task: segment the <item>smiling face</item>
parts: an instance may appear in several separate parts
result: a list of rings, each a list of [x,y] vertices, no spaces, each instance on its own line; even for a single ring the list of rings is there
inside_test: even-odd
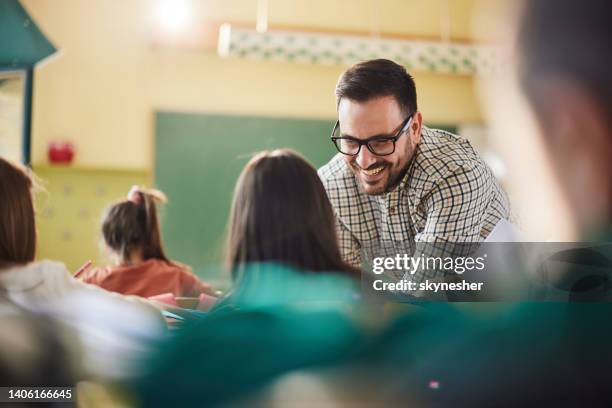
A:
[[[397,185],[405,173],[416,148],[420,140],[422,117],[420,113],[416,111],[409,126],[402,136],[397,140],[394,153],[386,156],[376,156],[364,145],[357,156],[344,155],[345,160],[353,172],[363,192],[369,195],[379,195],[390,191]],[[393,96],[385,96],[376,98],[363,102],[359,102],[345,98],[341,99],[338,109],[341,136],[350,136],[362,140],[375,136],[395,136],[409,113],[403,112]]]

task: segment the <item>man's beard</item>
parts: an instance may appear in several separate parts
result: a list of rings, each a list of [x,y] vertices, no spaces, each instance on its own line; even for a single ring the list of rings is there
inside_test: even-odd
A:
[[[388,193],[397,187],[401,182],[406,174],[411,163],[411,156],[397,173],[390,176],[388,181],[384,189],[384,193]]]
[[[388,193],[397,187],[400,183],[406,174],[412,162],[414,154],[414,149],[411,149],[410,145],[407,146],[408,152],[408,158],[402,167],[398,170],[394,172],[390,171],[390,175],[386,183],[382,189],[373,193],[369,193],[365,191],[362,185],[363,182],[354,173],[354,176],[356,179],[359,190],[364,194],[372,196],[378,196],[383,195]],[[387,166],[389,164],[384,164]]]

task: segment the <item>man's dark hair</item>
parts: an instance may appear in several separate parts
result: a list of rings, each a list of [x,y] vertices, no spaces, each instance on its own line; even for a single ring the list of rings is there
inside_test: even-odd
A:
[[[592,95],[607,112],[612,112],[612,82],[609,69],[612,65],[612,2],[608,0],[590,0],[586,2],[575,0],[529,0],[525,2],[519,29],[519,49],[521,59],[520,72],[522,84],[530,98],[536,97],[535,91],[542,80],[552,76],[560,76],[574,81]]]
[[[417,110],[416,86],[412,77],[403,66],[386,59],[376,59],[356,64],[343,73],[336,86],[336,96],[338,105],[343,97],[361,103],[378,97],[393,96],[402,110],[407,114]]]

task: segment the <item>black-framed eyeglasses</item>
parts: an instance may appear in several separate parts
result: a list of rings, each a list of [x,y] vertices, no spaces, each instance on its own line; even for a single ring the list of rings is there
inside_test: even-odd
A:
[[[362,140],[349,136],[339,136],[340,132],[339,121],[336,121],[331,135],[331,139],[338,151],[343,154],[351,156],[357,156],[361,149],[362,145],[366,145],[369,151],[375,155],[380,156],[385,156],[393,154],[395,150],[395,145],[397,141],[408,129],[414,114],[413,112],[401,123],[400,128],[394,136],[375,136]]]

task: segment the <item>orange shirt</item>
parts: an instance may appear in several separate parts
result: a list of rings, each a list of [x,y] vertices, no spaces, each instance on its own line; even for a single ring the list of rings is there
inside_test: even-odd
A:
[[[179,264],[171,263],[155,259],[150,259],[136,265],[125,265],[114,267],[97,268],[84,272],[82,278],[84,282],[97,285],[109,291],[116,292],[127,295],[135,295],[143,297],[148,297],[166,293],[172,293],[176,296],[185,297],[197,297],[202,293],[211,293],[210,286],[203,282],[186,267]]]

